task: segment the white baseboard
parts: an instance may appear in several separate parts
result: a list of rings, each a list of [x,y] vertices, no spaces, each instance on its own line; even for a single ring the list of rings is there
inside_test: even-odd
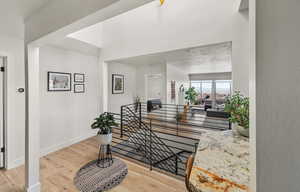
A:
[[[96,133],[94,132],[90,132],[82,136],[75,138],[71,139],[68,141],[59,143],[59,144],[51,146],[47,148],[43,149],[41,149],[40,156],[41,157],[45,156],[51,153],[59,150],[72,145],[76,143],[80,142],[96,135]],[[25,157],[20,157],[22,158],[19,158],[10,163],[9,161],[7,165],[7,170],[15,168],[24,164],[25,162]]]
[[[79,137],[71,139],[71,140],[64,142],[61,143],[56,145],[51,146],[45,149],[42,149],[41,152],[41,157],[45,156],[50,153],[54,152],[69,146],[82,141],[87,139],[96,135],[94,132],[89,132],[89,133]]]
[[[41,184],[39,183],[36,184],[31,186],[25,189],[26,192],[41,192]]]
[[[24,164],[25,160],[25,157],[20,157],[22,158],[15,159],[14,161],[10,162],[8,162],[7,167],[8,170],[15,168]]]

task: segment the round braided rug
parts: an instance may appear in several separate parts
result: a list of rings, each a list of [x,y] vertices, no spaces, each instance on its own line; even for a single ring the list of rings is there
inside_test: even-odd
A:
[[[113,157],[113,162],[112,166],[105,168],[101,168],[97,166],[97,160],[92,161],[87,164],[80,169],[77,173],[74,179],[74,183],[77,188],[78,189],[82,192],[100,192],[109,190],[116,186],[120,184],[126,176],[128,172],[128,169],[126,164],[122,161],[118,159],[114,158]]]

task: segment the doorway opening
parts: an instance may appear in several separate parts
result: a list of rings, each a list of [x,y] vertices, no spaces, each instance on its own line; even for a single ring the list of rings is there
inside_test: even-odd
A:
[[[162,96],[163,86],[162,88],[163,83],[162,74],[155,74],[151,75],[145,75],[145,92],[146,90],[145,96],[146,94],[146,100],[150,100],[157,99],[161,100],[163,99]]]

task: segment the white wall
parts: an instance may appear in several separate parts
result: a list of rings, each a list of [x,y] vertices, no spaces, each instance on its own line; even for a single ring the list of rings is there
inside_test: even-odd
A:
[[[43,44],[44,45],[51,42],[59,40],[69,34],[77,31],[85,27],[87,27],[100,22],[117,15],[154,0],[101,0],[103,1],[95,0],[91,0],[87,3],[84,3],[80,0],[72,0],[71,2],[68,0],[56,0],[54,1],[49,1],[46,6],[42,6],[39,10],[30,15],[25,21],[25,42],[28,43],[35,41]]]
[[[120,107],[123,105],[134,103],[134,99],[137,95],[141,98],[142,102],[146,102],[145,77],[147,75],[158,74],[162,74],[162,89],[163,87],[162,99],[164,103],[166,99],[166,65],[158,63],[159,64],[130,64],[118,62],[109,62],[108,65],[108,111],[111,112],[120,113]],[[124,94],[112,94],[112,74],[119,74],[124,75],[125,82],[124,85]]]
[[[237,30],[234,30],[233,32],[232,57],[232,68],[233,90],[240,90],[242,94],[247,95],[249,95],[249,85],[250,55],[250,51],[249,16],[249,12],[250,11],[246,10],[245,11],[239,12],[234,13],[233,28]]]
[[[101,106],[100,91],[100,79],[98,61],[97,56],[85,55],[81,53],[58,48],[48,46],[40,48],[40,112],[41,124],[40,128],[41,140],[41,152],[43,155],[84,139],[93,135],[95,131],[91,130],[90,125],[95,117],[100,113]],[[74,73],[85,73],[85,93],[73,93],[74,86],[72,81],[72,91],[64,92],[47,92],[47,71],[63,72],[72,73],[72,80]]]
[[[35,63],[30,56],[32,56],[35,49],[34,49],[32,41],[38,40],[41,44],[53,42],[53,40],[73,32],[80,27],[86,26],[89,24],[93,24],[102,20],[112,16],[115,14],[119,14],[123,11],[130,10],[132,7],[145,2],[141,0],[136,1],[128,0],[117,1],[107,0],[103,1],[91,0],[87,3],[83,4],[81,0],[74,0],[71,2],[67,0],[60,0],[58,1],[49,1],[45,7],[38,11],[27,20],[26,23],[25,41],[27,47],[27,43],[31,43],[33,49],[25,49],[29,52],[26,58],[26,62],[27,66],[34,66]],[[27,116],[27,124],[26,128],[27,133],[26,142],[26,180],[25,185],[27,190],[40,191],[39,174],[38,175],[39,163],[39,158],[35,157],[31,158],[35,161],[29,161],[29,156],[39,151],[35,146],[39,146],[39,140],[34,140],[35,134],[33,133],[38,133],[39,129],[38,124],[40,119],[37,120],[38,122],[34,122],[34,117],[39,117],[38,111],[39,103],[28,104],[27,111],[30,111]],[[38,75],[34,70],[39,70],[38,66],[32,68],[28,67],[28,72],[26,75],[30,77],[29,79],[38,79]],[[27,95],[32,95],[37,96],[39,90],[30,89],[31,86],[28,86],[30,91]],[[38,83],[30,82],[34,86],[38,86]],[[96,13],[91,16],[87,16],[92,13]],[[111,6],[108,5],[114,4]]]
[[[49,44],[48,45],[73,51],[81,53],[84,55],[93,55],[98,57],[100,53],[100,49],[99,48],[95,46],[84,42],[76,39],[66,37],[62,40],[61,41]]]
[[[93,25],[89,27],[88,27],[76,32],[69,35],[67,36],[71,38],[72,38],[88,43],[96,46],[100,48],[102,47],[103,41],[102,43],[102,38],[103,34],[102,33],[103,27],[102,23],[98,23],[98,24]]]
[[[14,1],[1,1],[0,12],[0,55],[4,56],[8,56],[8,65],[6,70],[7,74],[7,146],[7,167],[10,168],[15,166],[24,154],[25,148],[25,93],[17,93],[17,88],[25,88],[24,53],[24,25],[22,16],[19,9],[16,9],[16,5]]]
[[[10,38],[23,39],[24,37],[24,21],[22,15],[25,13],[22,13],[22,9],[27,9],[22,7],[17,7],[21,5],[16,5],[16,1],[1,1],[0,12],[0,37],[1,35],[5,36],[9,36]]]
[[[187,72],[173,65],[168,63],[167,66],[167,103],[169,104],[173,103],[174,104],[178,104],[178,91],[180,86],[182,85],[186,88],[190,87],[189,86],[189,77]],[[175,100],[171,100],[171,81],[175,81],[175,89],[176,91]]]
[[[0,35],[0,55],[8,56],[7,77],[8,78],[7,85],[7,109],[7,146],[8,164],[8,168],[12,168],[19,162],[21,157],[24,155],[25,147],[24,148],[25,142],[25,93],[17,93],[17,88],[25,88],[24,65],[24,41],[21,39]]]
[[[136,65],[136,93],[141,99],[141,101],[146,102],[146,94],[145,96],[146,90],[145,83],[146,83],[145,79],[147,75],[151,75],[160,74],[162,75],[162,88],[161,99],[164,104],[166,101],[166,64],[161,63],[163,64],[157,63],[159,64],[148,64],[142,65],[144,64],[138,65]]]
[[[232,41],[233,30],[232,25],[234,16],[233,13],[237,12],[239,0],[226,0],[222,1],[216,0],[191,0],[187,1],[177,0],[172,1],[166,1],[164,5],[160,7],[158,0],[103,22],[103,30],[104,56],[106,60],[110,60],[154,53],[205,45]]]
[[[121,63],[109,63],[108,66],[108,110],[109,112],[120,113],[120,109],[122,105],[130,104],[134,102],[134,98],[136,97],[136,69],[134,65],[127,64]],[[112,94],[112,74],[120,74],[124,75],[124,94]]]
[[[200,46],[216,44],[226,42],[232,42],[232,62],[228,65],[224,63],[216,65],[204,65],[182,66],[184,73],[193,73],[200,71],[204,73],[217,72],[226,72],[233,71],[233,89],[240,90],[243,94],[248,95],[249,83],[248,85],[249,75],[249,20],[247,11],[239,12],[240,0],[228,0],[224,1],[210,0],[206,0],[200,1],[196,0],[184,1],[177,0],[169,2],[167,0],[164,5],[160,7],[159,2],[155,1],[100,23],[103,25],[102,37],[103,41],[102,58],[105,61],[118,60],[144,55]],[[138,90],[138,95],[142,92]]]
[[[293,0],[256,0],[256,66],[256,128],[257,160],[257,192],[280,192],[285,191],[294,192],[298,192],[300,188],[300,184],[299,180],[300,176],[300,141],[299,137],[300,133],[300,120],[299,116],[300,96],[300,77],[299,50],[300,40],[299,36],[300,26],[299,20],[300,16],[299,8],[300,2]]]
[[[226,42],[232,42],[233,46],[233,57],[232,69],[235,73],[234,77],[239,83],[234,84],[234,89],[241,89],[247,96],[248,90],[249,54],[249,38],[247,33],[249,29],[248,26],[248,19],[242,14],[238,12],[240,0],[227,0],[223,1],[215,0],[190,0],[188,1],[176,0],[174,1],[166,1],[163,6],[159,6],[159,2],[153,2],[103,22],[103,54],[104,60],[112,60],[169,51],[174,50]]]

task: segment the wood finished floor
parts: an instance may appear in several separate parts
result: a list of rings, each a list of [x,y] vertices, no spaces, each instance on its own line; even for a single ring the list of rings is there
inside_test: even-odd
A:
[[[78,191],[73,184],[73,179],[78,169],[88,162],[97,158],[98,148],[95,137],[79,143],[50,154],[42,158],[40,166],[41,172],[42,192],[76,192]],[[184,182],[162,174],[155,171],[150,171],[146,168],[126,160],[124,160],[128,166],[129,172],[124,181],[118,186],[109,192],[186,192]],[[0,192],[24,192],[24,181],[25,175],[23,166],[7,171],[0,171]]]

